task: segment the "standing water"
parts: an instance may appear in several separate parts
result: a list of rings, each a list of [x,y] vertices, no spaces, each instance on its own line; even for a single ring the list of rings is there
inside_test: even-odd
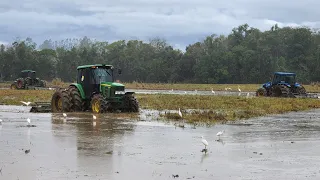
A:
[[[122,118],[114,118],[112,114],[98,115],[94,126],[91,113],[69,113],[65,121],[62,114],[43,113],[39,114],[29,113],[29,108],[20,106],[0,106],[0,117],[3,121],[0,130],[0,178],[5,180],[18,179],[30,180],[39,179],[130,179],[148,180],[153,179],[264,179],[320,179],[320,153],[320,111],[316,110],[257,118],[228,124],[216,125],[209,127],[199,127],[187,126],[183,128],[176,127],[171,123],[167,123],[163,121],[141,119],[137,120]],[[201,135],[209,142],[207,153],[203,153],[204,146],[201,141]],[[216,135],[220,130],[225,130],[219,141]],[[27,118],[30,118],[31,122],[36,127],[27,127]]]

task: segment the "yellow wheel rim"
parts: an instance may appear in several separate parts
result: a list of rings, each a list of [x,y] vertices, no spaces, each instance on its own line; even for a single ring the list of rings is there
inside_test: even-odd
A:
[[[62,98],[59,98],[57,103],[57,107],[60,111],[62,108]]]
[[[92,104],[92,111],[98,113],[100,112],[100,102],[97,100],[95,100]]]

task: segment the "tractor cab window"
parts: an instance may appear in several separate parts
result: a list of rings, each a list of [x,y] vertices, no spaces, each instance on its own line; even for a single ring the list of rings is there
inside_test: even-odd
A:
[[[29,74],[29,78],[30,77],[33,79],[37,78],[36,77],[36,73],[34,72],[30,72]]]
[[[281,81],[285,82],[289,84],[294,84],[295,82],[295,76],[287,76],[275,75],[273,80],[273,84],[276,84],[281,82]]]
[[[95,68],[93,71],[94,77],[93,75],[94,79],[92,80],[94,80],[96,84],[100,84],[100,82],[113,82],[112,71],[111,69],[101,68]]]
[[[294,84],[295,82],[295,76],[286,76],[285,78],[285,82],[287,82],[289,84]]]

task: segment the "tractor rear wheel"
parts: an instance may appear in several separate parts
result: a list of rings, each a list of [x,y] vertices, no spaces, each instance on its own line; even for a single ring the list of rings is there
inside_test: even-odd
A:
[[[272,92],[272,96],[277,97],[289,97],[290,95],[290,89],[286,86],[282,85],[278,85],[274,87]]]
[[[53,95],[51,100],[51,104],[52,112],[56,113],[57,112],[70,112],[71,106],[71,98],[68,91],[63,89],[58,89]]]
[[[91,105],[91,109],[93,113],[103,113],[107,112],[109,104],[104,98],[101,94],[96,94],[92,96],[91,103],[90,103]]]
[[[18,79],[16,85],[17,89],[24,89],[25,85],[24,80],[22,79]]]
[[[125,106],[124,111],[127,112],[139,112],[139,103],[138,101],[134,96],[130,95],[126,95],[124,98],[124,102]]]
[[[78,111],[83,111],[84,107],[83,109],[83,101],[80,94],[79,90],[74,86],[70,86],[68,90],[70,94],[72,102],[71,108],[72,110],[77,112]]]
[[[267,96],[267,92],[265,88],[259,88],[256,92],[256,96]]]

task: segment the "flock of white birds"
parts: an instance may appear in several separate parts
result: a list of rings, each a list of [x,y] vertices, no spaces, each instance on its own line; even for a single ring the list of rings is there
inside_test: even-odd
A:
[[[207,151],[207,147],[209,144],[206,139],[205,140],[203,136],[201,136],[201,141],[205,147],[205,152]],[[185,122],[183,118],[182,112],[181,111],[179,107],[178,113],[181,118],[183,123],[181,124],[183,125],[179,124],[179,126],[184,128],[184,124]],[[94,121],[98,118],[94,115],[92,115],[93,120],[94,120],[92,124],[94,126],[96,126],[96,121]],[[67,114],[66,113],[62,113],[62,114],[64,118],[64,122],[66,122],[67,118]],[[220,136],[224,133],[224,129],[223,131],[221,131],[216,134],[219,138],[220,140]],[[32,103],[30,102],[19,101],[22,103],[26,105],[27,106],[28,106]],[[27,118],[27,122],[29,126],[31,123],[31,119],[29,118]],[[3,121],[1,118],[0,120],[0,124],[1,126]],[[241,92],[240,88],[238,86],[239,92]],[[212,88],[212,93],[216,93],[213,90]]]

